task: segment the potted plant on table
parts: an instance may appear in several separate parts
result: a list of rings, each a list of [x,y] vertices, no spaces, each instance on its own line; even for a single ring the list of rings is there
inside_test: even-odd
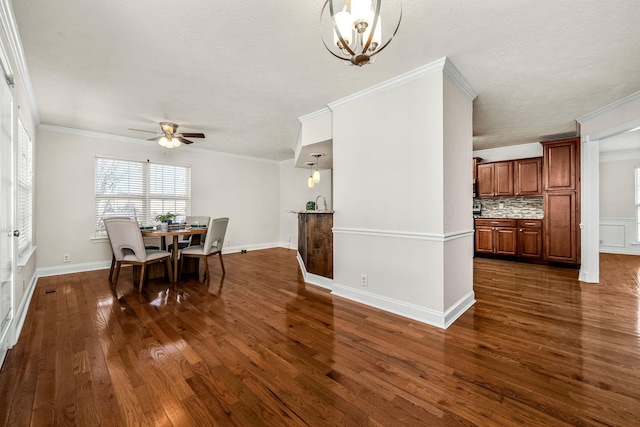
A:
[[[165,231],[172,222],[176,217],[176,215],[170,212],[165,213],[167,214],[160,214],[156,216],[155,220],[164,224],[164,226],[160,226],[161,230]]]
[[[176,218],[176,215],[170,212],[165,213],[167,214],[160,214],[155,217],[155,220],[159,222],[164,222],[171,225],[172,221]]]

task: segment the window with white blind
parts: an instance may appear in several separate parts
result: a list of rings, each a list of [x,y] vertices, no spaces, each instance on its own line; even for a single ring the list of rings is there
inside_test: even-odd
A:
[[[636,215],[636,242],[640,242],[640,165],[635,168],[635,189],[636,189],[635,193]]]
[[[33,165],[32,142],[21,120],[19,118],[17,165],[17,227],[20,233],[18,240],[18,253],[29,247],[32,243],[33,205]]]
[[[95,205],[96,209],[95,224],[97,237],[106,235],[103,219],[114,217],[128,217],[136,220],[142,225],[150,225],[156,222],[155,217],[160,214],[170,212],[178,216],[187,216],[190,211],[190,167],[166,165],[148,162],[133,161],[105,158],[96,158],[95,181]]]

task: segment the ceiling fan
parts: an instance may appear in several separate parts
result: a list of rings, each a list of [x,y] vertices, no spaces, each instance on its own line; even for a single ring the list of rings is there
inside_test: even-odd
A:
[[[170,122],[159,122],[162,132],[155,132],[138,129],[130,129],[130,130],[153,133],[156,133],[157,136],[147,139],[150,141],[158,141],[160,145],[169,148],[174,148],[180,146],[182,143],[187,144],[191,144],[194,142],[185,138],[206,138],[203,133],[177,133],[178,125]]]

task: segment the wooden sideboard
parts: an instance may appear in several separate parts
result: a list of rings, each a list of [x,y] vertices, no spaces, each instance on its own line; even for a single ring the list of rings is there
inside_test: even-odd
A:
[[[300,212],[298,215],[298,250],[307,271],[309,273],[329,278],[333,278],[333,238],[332,234],[333,220],[333,213],[325,213]]]

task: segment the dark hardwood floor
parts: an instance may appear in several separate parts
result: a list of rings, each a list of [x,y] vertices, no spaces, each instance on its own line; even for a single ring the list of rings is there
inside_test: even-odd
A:
[[[218,260],[210,260],[212,278],[210,288],[192,278],[180,282],[176,290],[161,279],[150,281],[140,295],[132,285],[130,270],[124,269],[115,295],[107,284],[108,270],[40,278],[18,343],[9,353],[0,373],[0,425],[12,426],[261,426],[399,426],[477,425],[482,426],[640,426],[640,257],[601,254],[601,285],[578,283],[576,270],[477,258],[474,270],[477,303],[445,331],[333,296],[327,291],[302,283],[294,252],[284,248],[225,255],[226,275],[222,281]]]

